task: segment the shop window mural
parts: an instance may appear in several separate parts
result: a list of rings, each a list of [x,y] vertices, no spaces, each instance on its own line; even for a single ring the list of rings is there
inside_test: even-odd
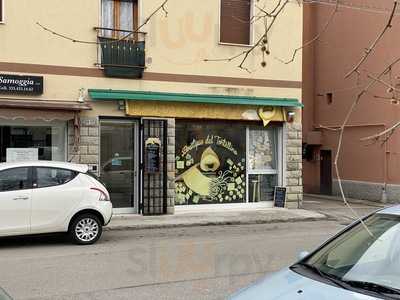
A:
[[[205,122],[177,121],[176,130],[176,205],[191,204],[238,203],[246,201],[246,127],[236,123],[220,122],[209,124]]]

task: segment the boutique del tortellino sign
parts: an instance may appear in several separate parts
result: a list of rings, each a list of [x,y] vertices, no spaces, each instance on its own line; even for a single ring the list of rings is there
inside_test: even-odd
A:
[[[43,76],[24,76],[9,74],[0,74],[0,93],[19,94],[43,94]]]

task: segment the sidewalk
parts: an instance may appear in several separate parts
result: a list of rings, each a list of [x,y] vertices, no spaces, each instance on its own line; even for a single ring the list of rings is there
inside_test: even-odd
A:
[[[110,223],[104,230],[119,230],[138,229],[161,228],[184,227],[197,226],[220,225],[232,225],[255,224],[271,223],[312,221],[325,220],[329,218],[325,215],[317,212],[300,209],[266,208],[244,208],[239,209],[219,210],[203,210],[200,212],[191,211],[177,212],[173,215],[152,216],[130,215],[115,215]]]

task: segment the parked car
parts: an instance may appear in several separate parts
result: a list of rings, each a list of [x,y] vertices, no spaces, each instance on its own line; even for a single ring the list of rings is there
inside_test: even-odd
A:
[[[9,294],[7,294],[5,290],[0,287],[0,300],[12,300],[12,299]]]
[[[83,165],[60,162],[44,161],[36,161],[34,162],[8,163],[0,163],[0,236],[9,236],[58,232],[67,232],[73,242],[79,244],[91,244],[96,242],[102,234],[102,226],[106,226],[110,222],[112,215],[112,206],[107,189],[90,173],[87,165]]]
[[[376,299],[400,299],[400,205],[383,209],[363,219],[368,230],[359,221],[352,224],[310,254],[304,253],[299,261],[288,268],[284,269],[277,273],[263,278],[253,285],[238,292],[231,298],[236,300],[257,299],[319,299],[363,300]]]

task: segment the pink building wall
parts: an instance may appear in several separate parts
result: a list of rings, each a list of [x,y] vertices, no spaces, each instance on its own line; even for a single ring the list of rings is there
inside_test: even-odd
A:
[[[395,16],[393,25],[361,68],[361,76],[352,75],[349,79],[344,79],[345,74],[362,58],[364,49],[368,47],[387,23],[388,16],[394,2],[390,0],[368,1],[352,1],[348,3],[362,8],[356,9],[340,7],[328,29],[321,37],[319,41],[303,50],[303,68],[303,142],[307,143],[308,132],[321,131],[321,146],[314,146],[314,160],[303,160],[303,170],[304,192],[309,193],[319,193],[321,179],[319,150],[332,150],[332,164],[337,150],[339,132],[320,129],[320,125],[333,127],[341,125],[348,110],[361,88],[356,87],[366,85],[369,81],[367,74],[377,75],[391,62],[400,56],[400,41],[397,36],[400,29],[400,16]],[[390,200],[400,199],[400,133],[395,133],[387,144],[378,143],[372,144],[360,141],[360,138],[374,134],[384,130],[400,120],[400,105],[393,105],[390,100],[379,99],[375,96],[391,97],[392,93],[387,93],[387,87],[377,84],[368,94],[361,99],[345,130],[343,147],[339,166],[342,177],[345,181],[345,191],[350,197],[378,200],[382,199],[382,187],[386,187]],[[304,4],[304,41],[310,40],[321,30],[328,19],[333,7],[321,4]],[[391,71],[392,84],[400,84],[400,64]],[[332,165],[333,193],[337,192],[336,173]],[[328,103],[327,93],[332,93],[332,103]],[[390,81],[389,75],[383,78]]]

